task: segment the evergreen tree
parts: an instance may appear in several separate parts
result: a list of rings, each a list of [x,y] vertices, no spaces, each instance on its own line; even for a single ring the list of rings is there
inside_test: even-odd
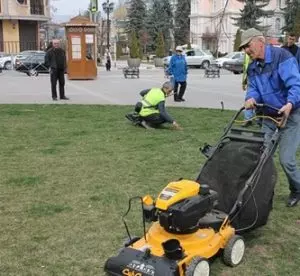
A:
[[[161,58],[163,58],[165,55],[165,46],[163,34],[161,31],[157,39],[156,50],[156,57]]]
[[[234,51],[239,51],[239,47],[241,43],[241,31],[239,28],[236,33],[234,45]]]
[[[300,1],[298,0],[286,0],[285,3],[285,8],[282,9],[284,13],[285,22],[285,26],[283,26],[282,31],[293,32],[295,32],[296,35],[300,35],[299,31],[299,27],[297,28],[296,26],[300,24],[299,12],[300,8]],[[298,17],[297,15],[298,12]],[[298,33],[297,31],[298,28]]]
[[[300,35],[300,4],[297,9],[297,10],[295,18],[294,25],[292,31],[298,38]]]
[[[141,58],[140,47],[139,41],[136,32],[133,30],[132,29],[130,40],[130,47],[129,45],[130,51],[130,57],[133,58]]]
[[[176,7],[175,16],[175,29],[174,33],[175,43],[177,45],[181,45],[186,44],[189,42],[190,30],[190,18],[189,18],[191,10],[191,0],[179,0],[177,3]]]
[[[142,0],[130,0],[129,3],[129,7],[127,12],[128,18],[128,22],[127,26],[128,32],[132,32],[133,31],[135,32],[137,37],[139,37],[140,33],[144,30],[145,26],[146,11],[146,7],[144,1]]]
[[[261,22],[262,23],[260,19],[265,17],[266,18],[272,17],[274,15],[274,11],[270,10],[266,10],[262,8],[266,7],[269,4],[270,0],[236,0],[245,4],[244,8],[239,11],[241,12],[240,17],[232,17],[232,19],[236,21],[234,25],[238,26],[240,29],[245,30],[250,28],[254,28],[258,29],[262,31],[265,31],[270,26],[261,26]]]
[[[162,33],[164,38],[165,44],[166,47],[170,47],[171,42],[170,37],[170,33],[173,28],[173,16],[171,6],[169,0],[153,0],[152,6],[149,12],[147,19],[147,30],[150,38],[149,42],[150,42],[148,46],[153,50],[155,49],[155,41],[157,41],[159,34]]]

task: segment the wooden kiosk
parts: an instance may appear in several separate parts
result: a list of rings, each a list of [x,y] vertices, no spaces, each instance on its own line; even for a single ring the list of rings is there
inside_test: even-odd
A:
[[[67,43],[67,67],[68,79],[72,80],[78,80],[97,79],[97,41],[96,30],[97,24],[92,23],[87,17],[78,16],[73,18],[65,24]]]

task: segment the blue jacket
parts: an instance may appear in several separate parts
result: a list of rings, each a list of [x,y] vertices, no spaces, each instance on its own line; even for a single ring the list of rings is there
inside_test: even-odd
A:
[[[169,74],[174,76],[174,80],[178,82],[181,82],[186,81],[187,77],[188,69],[186,61],[184,55],[176,55],[176,54],[172,56],[170,60],[168,71]]]
[[[263,63],[255,60],[249,65],[247,75],[248,73],[248,84],[246,96],[246,100],[253,98],[255,99],[257,103],[263,103],[271,105],[279,109],[288,102],[292,103],[294,109],[300,107],[300,75],[298,65],[296,60],[291,53],[281,48],[269,46],[268,44],[265,48],[265,57]],[[267,113],[274,114],[274,111],[268,110]]]

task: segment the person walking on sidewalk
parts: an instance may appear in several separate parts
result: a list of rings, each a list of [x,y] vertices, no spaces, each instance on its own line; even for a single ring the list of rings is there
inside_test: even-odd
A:
[[[168,69],[167,70],[168,75],[169,75],[173,76],[174,80],[174,101],[179,102],[186,101],[183,97],[186,89],[187,83],[187,79],[188,69],[186,60],[184,55],[183,54],[183,50],[181,46],[177,46],[176,49],[176,54],[171,57]],[[180,85],[179,93],[178,94],[178,89]]]
[[[64,76],[66,68],[66,55],[64,50],[60,47],[60,43],[59,40],[55,39],[52,43],[53,47],[48,50],[45,56],[45,65],[49,67],[50,71],[51,88],[52,98],[55,101],[57,101],[57,80],[59,83],[59,91],[60,99],[63,100],[68,100],[70,99],[65,96],[65,76]]]

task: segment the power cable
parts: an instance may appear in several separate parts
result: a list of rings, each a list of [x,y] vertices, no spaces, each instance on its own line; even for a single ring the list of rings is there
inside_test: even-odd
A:
[[[229,0],[226,0],[226,2],[224,6],[223,11],[222,11],[219,23],[217,27],[218,31],[217,32],[216,54],[216,58],[218,58],[219,46],[220,37],[223,24],[223,22],[226,10],[229,3]]]

